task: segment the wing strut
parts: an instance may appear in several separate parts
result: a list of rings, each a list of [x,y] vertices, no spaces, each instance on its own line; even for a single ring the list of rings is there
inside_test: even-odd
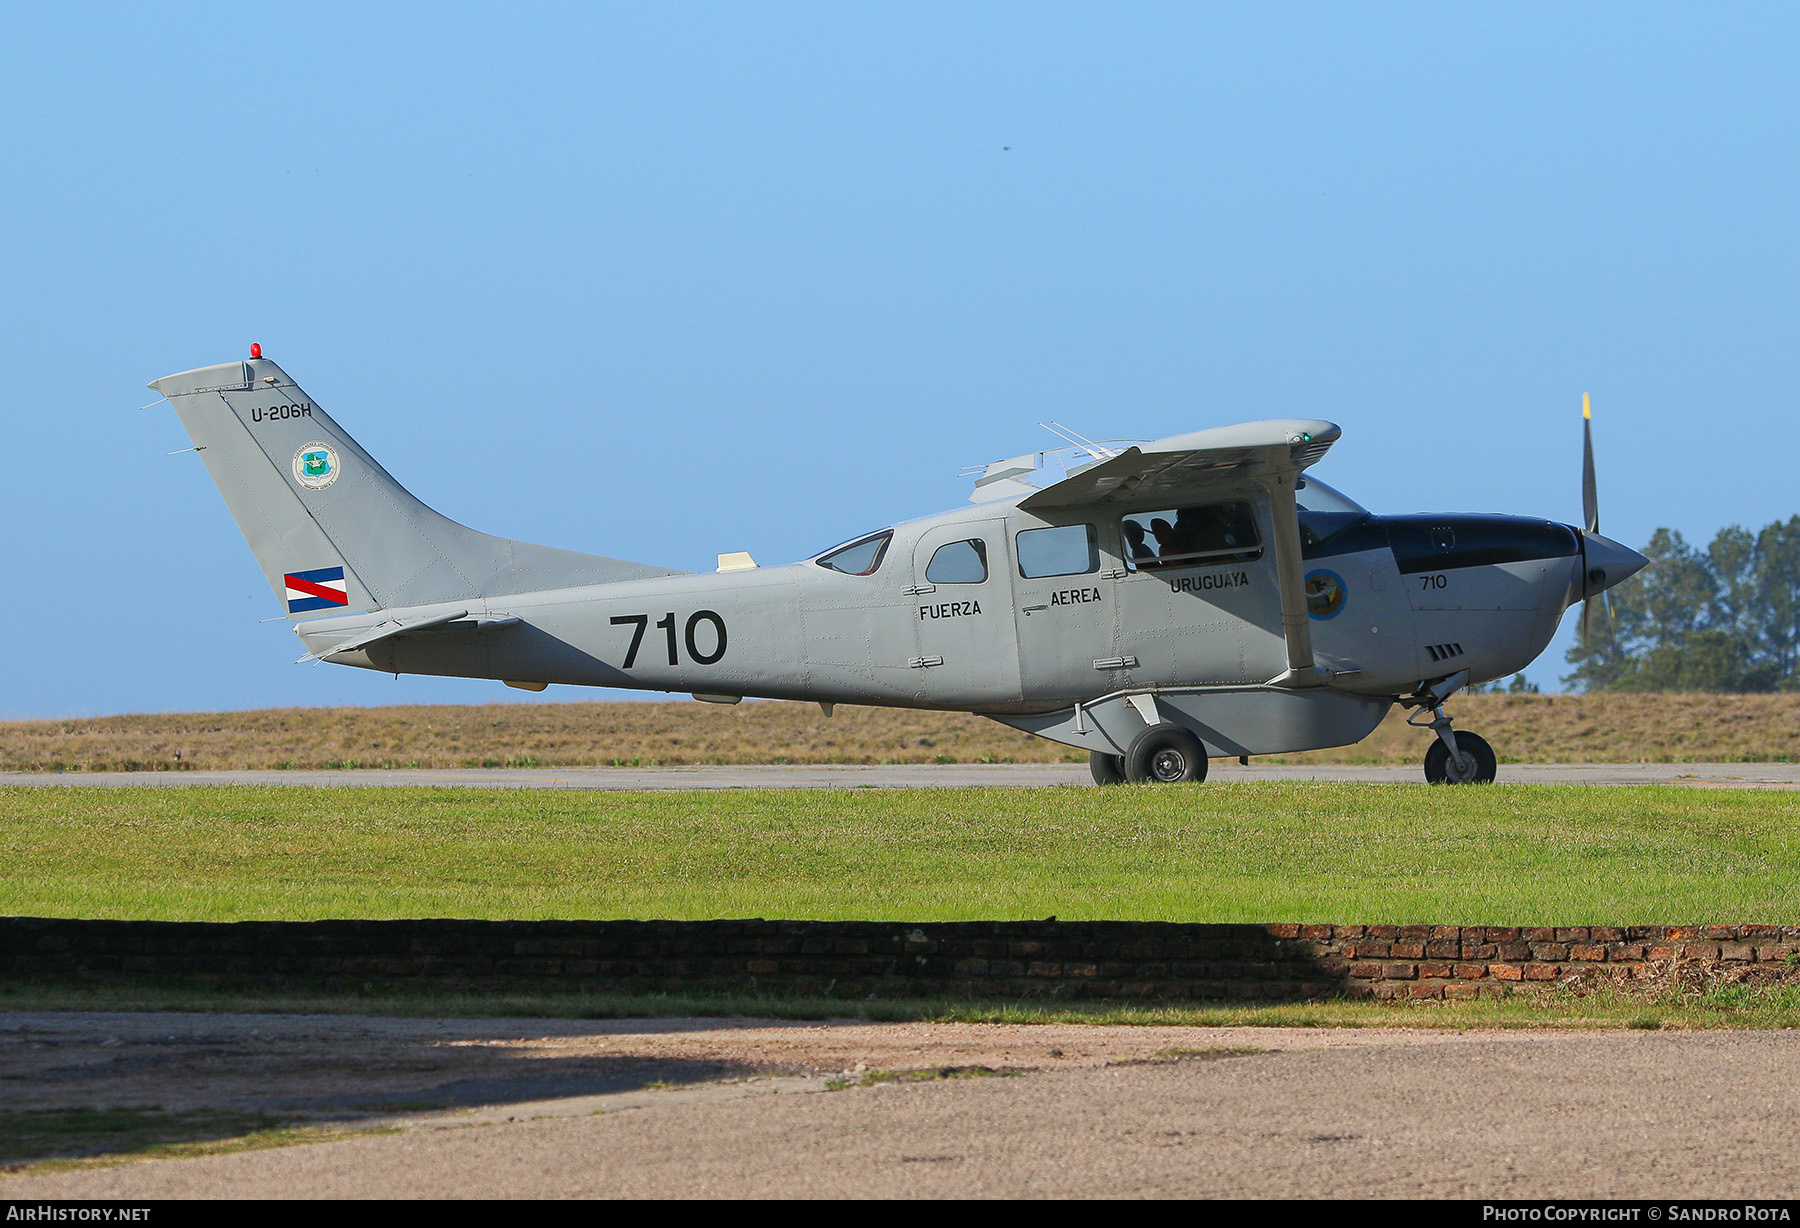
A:
[[[1319,667],[1313,654],[1295,486],[1300,473],[1321,458],[1340,435],[1340,427],[1323,420],[1277,419],[1210,429],[1131,447],[1019,499],[1017,506],[1026,510],[1119,504],[1127,500],[1141,503],[1157,498],[1196,499],[1260,484],[1269,494],[1287,667],[1266,685],[1294,688],[1328,687],[1333,676]],[[990,466],[996,480],[1017,470],[999,471],[1011,461]]]
[[[1319,668],[1314,657],[1310,631],[1310,616],[1304,591],[1303,562],[1294,484],[1300,470],[1277,462],[1265,482],[1270,498],[1278,583],[1288,667],[1283,673],[1270,680],[1268,685],[1292,688],[1328,686],[1330,677]],[[1286,450],[1271,449],[1271,460]]]

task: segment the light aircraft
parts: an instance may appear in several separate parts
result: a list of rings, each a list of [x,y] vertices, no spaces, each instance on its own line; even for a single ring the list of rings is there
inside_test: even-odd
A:
[[[1479,735],[1453,730],[1443,702],[1466,685],[1515,674],[1544,650],[1569,605],[1592,602],[1646,564],[1642,555],[1600,535],[1585,397],[1584,527],[1505,515],[1374,515],[1307,472],[1341,435],[1330,421],[1288,418],[1217,427],[1149,442],[1093,442],[1057,427],[1069,446],[993,463],[978,473],[970,505],[858,536],[800,563],[761,567],[746,553],[719,554],[717,572],[700,574],[493,537],[447,519],[412,496],[255,346],[251,358],[166,376],[149,385],[171,402],[307,651],[302,658],[389,672],[495,679],[531,691],[554,683],[681,693],[724,704],[755,697],[810,701],[967,711],[1086,752],[1097,783],[1202,781],[1210,757],[1247,757],[1351,744],[1370,734],[1396,702],[1416,711],[1408,720],[1435,733],[1423,763],[1430,782],[1491,782],[1496,754]]]

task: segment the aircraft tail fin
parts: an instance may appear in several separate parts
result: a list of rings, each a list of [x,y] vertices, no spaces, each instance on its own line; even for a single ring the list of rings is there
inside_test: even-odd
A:
[[[271,360],[255,357],[164,377],[149,384],[172,404],[279,599],[290,616],[426,604],[675,574],[669,569],[504,539],[468,528],[437,513],[406,491]]]

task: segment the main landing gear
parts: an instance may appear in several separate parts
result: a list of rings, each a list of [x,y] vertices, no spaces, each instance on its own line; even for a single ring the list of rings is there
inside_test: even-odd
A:
[[[1206,749],[1198,737],[1180,725],[1163,723],[1145,728],[1132,742],[1125,755],[1119,756],[1097,752],[1090,752],[1090,770],[1096,784],[1105,785],[1124,783],[1197,783],[1205,780],[1208,766]]]
[[[1431,730],[1437,735],[1424,757],[1423,768],[1427,782],[1433,784],[1493,783],[1497,773],[1497,759],[1489,744],[1477,734],[1453,731],[1450,718],[1443,712],[1443,701],[1456,686],[1450,686],[1440,693],[1433,687],[1402,703],[1421,710],[1408,718],[1408,725]],[[1431,720],[1418,719],[1429,713]]]

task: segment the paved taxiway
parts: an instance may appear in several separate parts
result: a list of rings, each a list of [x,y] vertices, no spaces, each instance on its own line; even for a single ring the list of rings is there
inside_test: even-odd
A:
[[[0,773],[0,785],[122,787],[127,786],[272,785],[325,787],[344,786],[450,786],[454,787],[696,791],[765,788],[803,789],[878,788],[1092,786],[1086,765],[1003,764],[999,765],[767,766],[708,766],[641,768],[457,769],[16,773]],[[1800,789],[1800,763],[1777,764],[1649,764],[1501,765],[1500,783],[1627,785],[1668,784],[1681,786]],[[1209,778],[1214,781],[1299,780],[1423,783],[1419,767],[1248,764],[1214,763]]]
[[[20,1105],[126,1103],[311,1109],[349,1125],[398,1127],[329,1143],[55,1174],[0,1176],[0,1198],[146,1198],[792,1196],[1794,1198],[1800,1183],[1800,1034],[1140,1027],[834,1023],[814,1026],[737,1020],[405,1020],[344,1017],[50,1014],[0,1016],[0,1067]],[[862,1084],[866,1071],[980,1065],[1011,1075]],[[382,1097],[415,1107],[382,1115]],[[433,1101],[462,1107],[421,1113]]]

